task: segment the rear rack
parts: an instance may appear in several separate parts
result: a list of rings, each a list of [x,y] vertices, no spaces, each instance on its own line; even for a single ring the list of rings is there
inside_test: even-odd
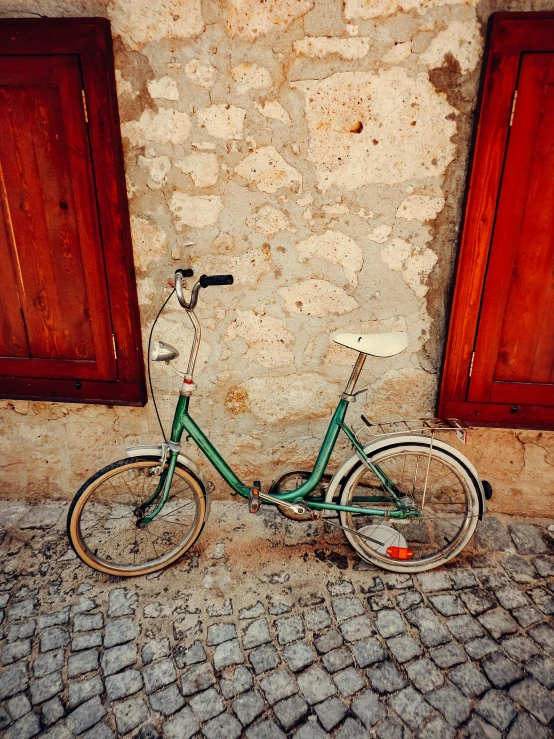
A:
[[[361,415],[364,425],[354,434],[359,441],[361,436],[380,437],[405,432],[415,432],[422,433],[434,436],[436,432],[453,431],[462,443],[466,444],[467,434],[470,427],[462,421],[458,419],[441,419],[433,418],[411,419],[406,419],[383,422],[375,422]]]

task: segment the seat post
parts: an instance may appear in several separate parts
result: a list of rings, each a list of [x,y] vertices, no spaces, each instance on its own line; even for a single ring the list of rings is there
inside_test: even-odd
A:
[[[352,395],[366,359],[366,354],[360,352],[354,366],[343,395]]]

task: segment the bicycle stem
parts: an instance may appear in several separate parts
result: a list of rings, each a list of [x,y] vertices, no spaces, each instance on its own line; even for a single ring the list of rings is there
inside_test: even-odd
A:
[[[184,384],[191,384],[193,380],[193,375],[199,349],[201,338],[201,326],[195,313],[194,310],[187,310],[187,314],[193,325],[194,329],[194,337],[185,378],[189,382]],[[181,392],[185,391],[186,387],[184,386]]]

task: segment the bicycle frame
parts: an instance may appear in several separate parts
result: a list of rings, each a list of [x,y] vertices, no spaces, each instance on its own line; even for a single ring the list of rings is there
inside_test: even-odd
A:
[[[407,508],[397,494],[395,486],[383,471],[368,458],[352,431],[344,421],[350,401],[342,397],[339,402],[330,422],[310,477],[298,489],[285,493],[274,494],[272,497],[284,502],[294,502],[301,501],[310,508],[317,510],[329,510],[350,512],[358,514],[403,519],[417,513]],[[357,499],[368,502],[394,502],[398,509],[387,512],[377,509],[348,506],[305,499],[320,485],[340,432],[344,432],[365,465],[373,471],[385,488],[389,497],[377,496],[361,497]],[[171,441],[178,449],[171,450],[168,467],[162,474],[159,485],[151,497],[141,505],[144,509],[161,495],[161,499],[153,512],[141,519],[141,524],[150,523],[161,510],[167,501],[176,463],[181,439],[184,432],[194,441],[224,480],[235,492],[245,498],[250,496],[250,487],[244,484],[202,431],[188,412],[191,396],[180,394],[172,426]],[[262,501],[269,505],[273,501]]]
[[[329,510],[349,512],[365,515],[403,519],[419,514],[405,506],[393,483],[382,470],[369,459],[352,431],[344,422],[349,403],[355,400],[354,390],[367,356],[360,352],[350,377],[329,425],[312,471],[307,480],[295,490],[285,493],[272,494],[272,500],[261,500],[267,504],[273,504],[277,501],[287,503],[301,501],[308,507],[317,510]],[[243,483],[195,422],[189,413],[189,405],[193,386],[193,374],[201,336],[201,328],[194,311],[198,297],[199,282],[192,290],[190,302],[186,301],[182,292],[181,275],[176,271],[175,278],[176,292],[180,303],[185,308],[194,328],[194,337],[187,369],[174,416],[171,435],[169,465],[161,474],[159,483],[153,495],[139,507],[144,510],[159,498],[157,505],[152,512],[140,519],[139,524],[146,525],[156,517],[167,501],[176,464],[183,432],[194,441],[229,486],[238,494],[248,499],[252,489]],[[342,505],[306,499],[321,482],[341,429],[345,433],[364,465],[376,475],[388,496],[357,497],[357,501],[372,502],[394,502],[396,510],[387,511],[376,509]]]

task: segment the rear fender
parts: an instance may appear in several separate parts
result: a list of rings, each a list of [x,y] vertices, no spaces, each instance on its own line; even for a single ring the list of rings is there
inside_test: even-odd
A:
[[[181,453],[178,453],[178,462],[190,471],[199,481],[203,487],[206,503],[204,522],[208,519],[211,507],[211,494],[208,482],[202,470],[192,459]],[[162,445],[137,445],[128,447],[125,449],[127,456],[131,457],[142,456],[153,456],[160,460],[162,452]]]
[[[435,437],[433,441],[433,447],[440,449],[453,457],[463,465],[477,484],[479,493],[479,518],[481,519],[486,511],[485,492],[479,474],[471,462],[459,451],[454,447]],[[364,446],[364,451],[368,456],[377,452],[393,443],[395,444],[409,442],[422,441],[429,445],[431,441],[429,435],[417,433],[401,433],[391,434],[373,439]],[[344,484],[352,472],[361,462],[359,456],[355,453],[344,461],[332,478],[326,493],[326,502],[331,503],[341,492]]]

